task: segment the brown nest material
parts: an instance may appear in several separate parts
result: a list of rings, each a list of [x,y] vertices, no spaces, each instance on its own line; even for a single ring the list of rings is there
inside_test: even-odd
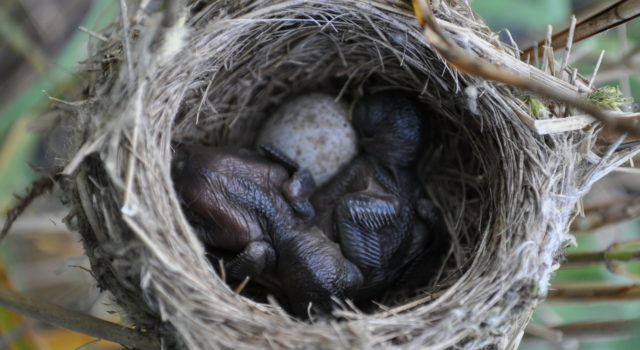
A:
[[[97,283],[113,294],[131,322],[161,338],[166,348],[210,349],[215,348],[366,348],[389,347],[424,348],[511,348],[517,346],[534,307],[545,297],[551,274],[570,238],[567,229],[578,199],[594,181],[628,158],[632,151],[600,153],[595,149],[595,127],[545,136],[533,132],[528,122],[536,119],[522,101],[524,95],[508,87],[451,70],[426,41],[407,0],[230,0],[226,1],[191,1],[175,20],[134,4],[95,42],[93,63],[98,65],[87,87],[87,98],[72,116],[75,133],[62,187],[71,203],[71,224],[81,232]],[[437,113],[427,116],[436,134],[420,172],[423,185],[443,213],[452,246],[436,280],[404,303],[368,315],[344,305],[333,320],[301,321],[293,318],[274,305],[257,303],[233,292],[215,272],[181,209],[170,175],[173,142],[203,142],[215,145],[251,146],[258,126],[282,101],[304,91],[323,90],[338,96],[391,88],[411,91]],[[502,44],[462,0],[434,1],[435,14],[449,37],[472,54],[502,65],[515,64],[514,51]],[[549,76],[549,84],[578,93],[578,89]],[[523,67],[543,78],[546,74],[522,63]]]

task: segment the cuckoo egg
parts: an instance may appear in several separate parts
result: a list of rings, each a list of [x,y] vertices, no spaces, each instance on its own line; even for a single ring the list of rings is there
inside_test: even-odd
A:
[[[332,96],[324,93],[309,93],[295,98],[281,105],[263,126],[258,137],[258,143],[275,146],[287,156],[296,161],[301,168],[307,168],[312,174],[318,186],[324,184],[348,163],[357,154],[357,145],[356,134],[348,118],[348,108],[345,102],[336,102]]]

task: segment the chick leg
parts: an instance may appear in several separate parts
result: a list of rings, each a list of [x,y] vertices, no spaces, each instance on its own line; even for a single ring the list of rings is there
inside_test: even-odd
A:
[[[240,280],[244,279],[247,276],[254,279],[264,273],[275,268],[276,255],[272,246],[268,243],[264,241],[253,241],[248,244],[245,249],[229,262],[225,264],[226,271],[230,278]]]
[[[316,189],[316,184],[313,176],[308,169],[300,168],[296,161],[290,158],[277,148],[270,145],[260,144],[259,148],[265,153],[267,157],[283,166],[292,176],[283,183],[283,194],[296,213],[300,215],[303,219],[308,220],[314,217],[315,211],[309,200]]]

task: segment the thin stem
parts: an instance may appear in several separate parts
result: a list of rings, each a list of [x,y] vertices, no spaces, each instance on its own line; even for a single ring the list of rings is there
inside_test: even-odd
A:
[[[546,340],[547,341],[556,343],[562,341],[562,333],[558,331],[552,330],[551,328],[530,322],[525,329],[525,334]]]
[[[640,284],[623,284],[619,285],[601,284],[571,284],[567,285],[554,285],[550,289],[546,300],[555,301],[586,302],[622,301],[640,300]]]
[[[635,261],[640,261],[640,249],[625,250],[617,249],[620,247],[625,245],[627,243],[615,243],[605,250],[600,251],[577,252],[568,254],[565,261],[562,265],[563,268],[579,267],[603,264],[605,264],[611,271],[613,263],[625,263]]]
[[[640,319],[631,319],[629,320],[603,321],[601,322],[581,322],[561,325],[553,327],[549,327],[547,331],[554,332],[562,332],[562,340],[559,342],[574,341],[586,341],[605,340],[629,337],[634,335],[634,329],[640,325]],[[550,342],[548,339],[541,339],[531,334],[525,334],[522,344],[531,345]]]
[[[568,34],[566,42],[564,54],[561,67],[559,72],[564,72],[567,67],[568,67],[569,63],[569,57],[571,56],[571,52],[573,44],[573,39],[575,31],[575,27],[577,23],[577,20],[575,16],[572,16],[570,24],[568,29]]]
[[[571,227],[572,233],[583,233],[592,231],[602,227],[618,223],[635,218],[640,217],[640,198],[635,196],[618,200],[599,203],[585,208],[583,217],[578,217],[572,222]]]
[[[157,340],[135,330],[84,314],[63,308],[57,305],[46,302],[29,297],[0,287],[0,305],[41,321],[95,337],[115,342],[130,348],[145,349],[160,349],[160,344]]]
[[[8,211],[6,220],[0,232],[0,242],[7,235],[12,226],[15,221],[34,200],[43,194],[51,190],[54,186],[55,182],[59,180],[60,176],[56,174],[57,175],[49,175],[43,176],[33,182],[25,197],[17,197],[19,201],[15,207]]]
[[[120,13],[122,29],[122,37],[124,56],[127,67],[127,75],[129,82],[129,88],[131,92],[134,88],[134,73],[132,57],[130,46],[129,35],[129,25],[128,8],[125,0],[120,0]]]
[[[590,339],[608,337],[619,337],[633,335],[630,331],[640,323],[640,319],[634,319],[630,320],[603,321],[599,322],[581,322],[568,324],[552,327],[551,329],[562,332],[564,340],[569,339],[587,340]]]
[[[590,251],[588,252],[577,252],[568,254],[565,261],[562,265],[562,268],[566,268],[581,267],[595,265],[603,264],[607,262],[606,255],[606,251]]]

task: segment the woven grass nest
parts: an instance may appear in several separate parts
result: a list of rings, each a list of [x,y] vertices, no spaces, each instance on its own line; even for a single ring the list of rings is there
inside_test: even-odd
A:
[[[227,1],[189,1],[178,20],[168,24],[159,13],[131,3],[120,22],[104,31],[93,47],[94,61],[100,63],[86,88],[87,98],[73,115],[74,135],[63,188],[70,200],[72,225],[80,231],[99,286],[111,292],[132,323],[159,337],[166,348],[210,349],[317,348],[516,348],[534,307],[545,297],[550,276],[571,239],[567,229],[578,199],[593,182],[628,157],[629,153],[600,154],[595,145],[596,128],[542,136],[532,131],[523,118],[536,119],[522,101],[524,93],[452,70],[426,41],[406,0],[231,0]],[[420,169],[422,184],[442,212],[452,244],[437,279],[403,302],[367,315],[345,306],[333,320],[298,321],[276,306],[254,302],[235,293],[217,275],[183,213],[170,176],[173,142],[201,142],[214,145],[250,146],[262,121],[283,101],[302,92],[320,90],[341,98],[355,91],[376,91],[393,88],[411,92],[436,112],[426,116],[439,136],[428,147],[431,160]],[[466,1],[450,0],[433,3],[436,16],[451,39],[480,57],[500,64],[503,58],[517,59],[473,13]]]

